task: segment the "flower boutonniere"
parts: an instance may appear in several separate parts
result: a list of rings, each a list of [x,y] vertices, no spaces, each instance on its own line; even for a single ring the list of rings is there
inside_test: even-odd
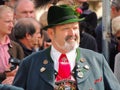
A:
[[[75,12],[75,15],[79,17],[80,17],[80,16],[83,12],[81,8],[74,6],[72,7]]]
[[[84,13],[83,12],[82,9],[78,8],[76,8],[76,12],[80,14]]]

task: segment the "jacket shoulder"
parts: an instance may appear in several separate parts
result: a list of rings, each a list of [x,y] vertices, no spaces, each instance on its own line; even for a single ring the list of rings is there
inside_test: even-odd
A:
[[[80,50],[81,58],[85,58],[92,62],[95,62],[93,61],[97,62],[101,63],[99,62],[103,63],[104,61],[105,60],[106,60],[103,54],[96,52],[92,50],[80,48]]]
[[[42,60],[44,60],[49,56],[47,55],[51,55],[48,53],[50,53],[46,48],[45,50],[37,51],[39,52],[34,52],[28,56],[23,59],[23,61],[31,63],[32,62],[37,62],[38,60],[38,62]]]
[[[92,54],[95,55],[93,54],[97,55],[95,54],[99,55],[103,55],[99,53],[89,49],[81,48],[80,49],[81,53],[86,54]]]
[[[12,57],[20,59],[24,58],[24,53],[22,47],[16,42],[11,40],[10,43],[9,49],[10,47],[9,52],[11,56],[12,54]]]

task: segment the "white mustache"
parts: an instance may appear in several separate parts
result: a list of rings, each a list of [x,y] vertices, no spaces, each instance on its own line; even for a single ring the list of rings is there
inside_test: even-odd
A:
[[[67,36],[65,39],[66,41],[70,39],[74,39],[75,41],[79,38],[76,36]]]

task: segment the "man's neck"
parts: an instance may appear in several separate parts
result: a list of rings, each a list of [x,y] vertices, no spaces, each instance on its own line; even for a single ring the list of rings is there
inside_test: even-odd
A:
[[[30,47],[29,42],[27,42],[27,41],[23,39],[24,40],[19,40],[20,43],[29,50],[33,50],[34,49]]]
[[[0,36],[0,43],[2,44],[6,43],[8,36],[9,35],[3,35],[5,36],[1,35]]]

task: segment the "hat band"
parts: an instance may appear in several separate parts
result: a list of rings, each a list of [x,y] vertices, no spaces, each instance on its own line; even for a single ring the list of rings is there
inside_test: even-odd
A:
[[[74,15],[72,16],[67,16],[60,18],[59,19],[49,23],[50,24],[54,24],[61,23],[63,21],[70,19],[76,18],[78,17]]]

